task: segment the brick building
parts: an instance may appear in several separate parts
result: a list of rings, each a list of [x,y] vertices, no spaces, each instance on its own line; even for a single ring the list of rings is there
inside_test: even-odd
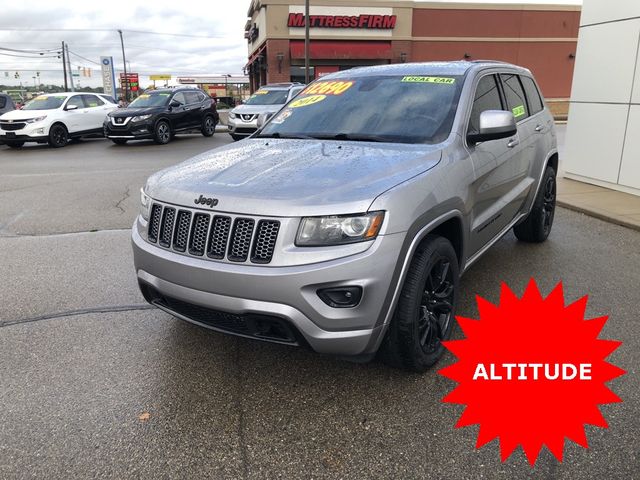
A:
[[[310,51],[311,79],[329,73],[358,66],[417,61],[477,59],[503,60],[530,68],[536,76],[546,97],[564,103],[570,96],[581,8],[573,5],[477,4],[380,0],[312,0],[310,11]],[[245,72],[250,76],[252,91],[267,83],[304,81],[304,0],[252,0],[248,14],[245,36],[248,42],[248,61]]]

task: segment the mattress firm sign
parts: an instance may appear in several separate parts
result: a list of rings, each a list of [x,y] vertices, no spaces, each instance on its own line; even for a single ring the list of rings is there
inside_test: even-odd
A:
[[[393,13],[393,8],[373,7],[348,7],[310,6],[309,27],[314,38],[321,37],[369,37],[373,36],[386,37],[391,37],[397,23],[397,16]],[[304,34],[305,21],[304,6],[290,5],[287,21],[290,36],[300,36]]]
[[[321,15],[310,15],[309,20],[310,28],[350,28],[373,29],[391,29],[395,28],[397,15],[368,15],[364,14],[355,16]],[[288,28],[296,27],[300,28],[305,27],[305,15],[301,13],[290,13],[288,20]]]

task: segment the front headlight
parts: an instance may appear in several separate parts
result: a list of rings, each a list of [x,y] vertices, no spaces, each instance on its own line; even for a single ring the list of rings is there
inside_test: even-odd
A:
[[[149,220],[151,204],[151,198],[145,194],[144,189],[141,188],[140,192],[141,196],[140,214],[145,221]]]
[[[132,122],[144,121],[152,116],[151,114],[149,114],[147,115],[134,116],[132,119]]]
[[[384,217],[384,212],[372,212],[365,214],[342,216],[314,217],[303,218],[300,225],[296,239],[296,246],[323,246],[347,244],[375,239],[380,231]]]
[[[29,124],[39,122],[44,120],[48,117],[44,116],[40,116],[42,117],[39,117],[31,119],[25,121],[25,123]]]
[[[238,116],[235,113],[231,112],[229,114],[229,118],[235,119]]]

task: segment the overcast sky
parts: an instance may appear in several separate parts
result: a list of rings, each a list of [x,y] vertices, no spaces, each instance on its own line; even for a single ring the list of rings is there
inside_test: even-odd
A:
[[[91,2],[87,0],[30,0],[28,1],[2,1],[0,20],[0,48],[24,50],[53,49],[59,48],[62,40],[68,42],[70,51],[86,59],[71,54],[72,68],[92,67],[92,78],[79,77],[80,85],[100,86],[99,66],[91,62],[98,62],[100,56],[113,56],[118,69],[122,69],[122,56],[117,29],[123,29],[127,59],[133,71],[142,75],[157,74],[191,75],[198,74],[240,74],[247,58],[247,46],[243,36],[247,11],[251,0],[216,0],[212,2],[181,2],[174,0],[155,0],[147,5],[133,1]],[[32,84],[35,71],[40,71],[43,83],[62,83],[62,65],[60,59],[11,56],[23,53],[0,50],[0,84]],[[581,4],[582,0],[495,0],[490,3],[550,3]],[[179,35],[164,35],[132,32],[135,30]],[[20,71],[20,80],[14,80],[15,71]],[[55,52],[46,54],[55,56]]]

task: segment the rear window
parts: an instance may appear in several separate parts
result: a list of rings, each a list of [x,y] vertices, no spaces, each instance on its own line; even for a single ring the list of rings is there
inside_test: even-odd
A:
[[[519,121],[526,119],[529,115],[525,94],[517,74],[501,74],[502,81],[509,110],[511,110],[516,120]]]
[[[530,114],[534,115],[538,113],[544,109],[544,105],[541,98],[540,94],[534,81],[530,77],[520,76],[523,85],[529,102]]]

